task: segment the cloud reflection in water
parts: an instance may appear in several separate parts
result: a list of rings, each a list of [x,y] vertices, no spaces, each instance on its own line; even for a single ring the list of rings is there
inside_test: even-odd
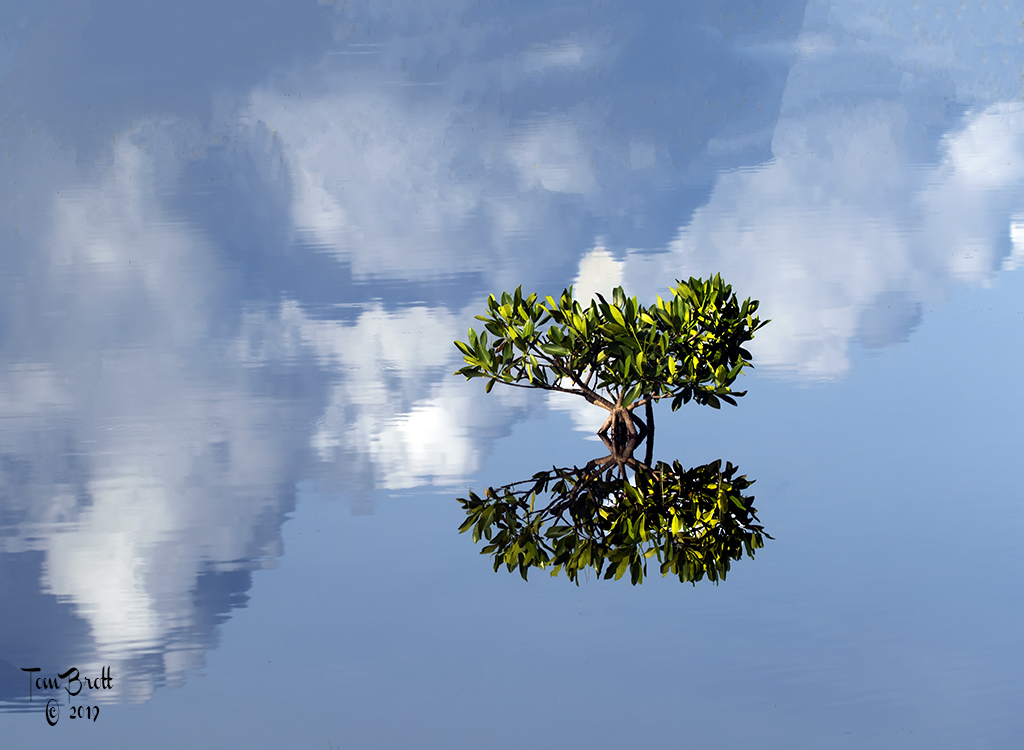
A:
[[[168,89],[151,84],[174,66],[140,70],[137,81],[111,78],[121,47],[107,45],[104,24],[74,15],[30,23],[0,60],[7,154],[0,186],[3,262],[0,339],[0,582],[23,616],[0,616],[4,659],[114,664],[126,698],[145,699],[161,681],[178,681],[216,642],[215,625],[244,600],[252,571],[273,565],[298,482],[324,475],[347,490],[457,483],[474,470],[491,442],[534,407],[517,394],[485,396],[449,377],[459,358],[453,346],[487,293],[518,285],[553,292],[577,276],[584,295],[611,279],[648,298],[679,276],[720,271],[775,320],[755,349],[759,364],[803,378],[835,378],[850,369],[850,342],[880,346],[904,340],[957,283],[985,284],[1024,259],[1020,22],[1003,9],[949,5],[875,16],[864,3],[793,3],[756,18],[696,7],[555,9],[527,6],[512,20],[493,10],[408,2],[397,10],[342,8],[296,19],[272,74],[252,57],[252,29],[225,42],[250,50],[236,68],[202,46]],[[85,51],[66,78],[30,60],[75,54],[61,35],[82,40]],[[95,21],[115,7],[96,2]],[[168,46],[152,60],[178,59]]]

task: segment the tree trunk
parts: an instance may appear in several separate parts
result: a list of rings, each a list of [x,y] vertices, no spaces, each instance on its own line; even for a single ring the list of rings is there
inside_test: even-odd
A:
[[[647,424],[645,464],[649,469],[652,465],[653,457],[654,435],[655,424],[654,426],[653,401],[649,399],[645,406],[645,413]]]
[[[607,437],[614,447],[613,453],[621,454],[630,441],[639,439],[637,428],[630,411],[620,406],[614,406],[598,434]]]

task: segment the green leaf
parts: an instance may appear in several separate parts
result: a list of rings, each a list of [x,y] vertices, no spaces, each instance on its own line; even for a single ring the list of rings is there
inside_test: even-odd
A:
[[[620,580],[629,567],[629,558],[624,556],[615,569],[614,576],[615,580]]]
[[[643,383],[637,383],[629,389],[623,398],[622,407],[628,407],[642,394],[643,388]]]
[[[540,343],[539,347],[543,352],[552,356],[561,357],[565,357],[570,355],[570,351],[563,346],[553,343]]]
[[[681,518],[677,515],[673,515],[672,520],[670,525],[670,529],[673,534],[679,533],[683,526],[683,522]]]

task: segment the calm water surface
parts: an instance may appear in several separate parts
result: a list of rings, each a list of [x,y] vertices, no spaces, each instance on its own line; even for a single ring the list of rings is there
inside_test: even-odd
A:
[[[11,1],[0,13],[0,737],[13,748],[47,741],[93,747],[607,748],[661,743],[674,747],[1016,747],[1024,727],[1020,454],[1024,305],[1024,4],[834,0],[687,3],[249,2],[151,4]],[[717,586],[651,578],[645,584],[496,574],[459,527],[458,495],[599,455],[594,407],[452,378],[462,361],[455,347],[490,293],[518,286],[550,295],[573,283],[581,299],[619,284],[649,303],[677,278],[720,272],[773,321],[758,337],[740,408],[660,414],[656,457],[692,465],[723,458],[753,477],[760,518],[775,539]],[[25,668],[113,677],[109,689],[83,690],[70,704],[101,707],[97,721],[72,720],[67,692],[30,689]],[[43,706],[56,695],[61,718],[48,727]]]

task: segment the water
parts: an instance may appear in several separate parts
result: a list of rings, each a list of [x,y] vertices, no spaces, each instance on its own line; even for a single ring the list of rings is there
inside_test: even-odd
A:
[[[179,4],[162,9],[121,4],[8,3],[0,13],[0,686],[4,744],[55,740],[89,748],[143,742],[152,747],[601,747],[683,741],[705,747],[1012,747],[1020,732],[1021,503],[1016,468],[1024,245],[1024,52],[1020,4],[814,2],[762,4],[391,4]],[[648,302],[678,278],[720,272],[773,322],[756,338],[749,394],[736,409],[659,411],[657,457],[691,465],[729,459],[753,479],[760,519],[775,539],[716,586],[651,577],[643,584],[496,573],[464,534],[456,496],[597,456],[600,413],[585,404],[455,379],[460,339],[490,293],[520,285],[550,295],[573,283],[581,297],[621,284]],[[82,692],[70,704],[101,708],[96,722],[73,720],[65,693],[56,727],[45,722],[45,700],[64,691],[29,691],[28,666],[51,678],[73,666],[92,679],[109,666],[113,687]]]

